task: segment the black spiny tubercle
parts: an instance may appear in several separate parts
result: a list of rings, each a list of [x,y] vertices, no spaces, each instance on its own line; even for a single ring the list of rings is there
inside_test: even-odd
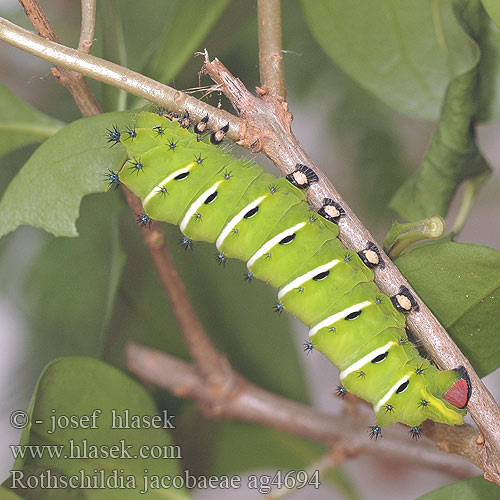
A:
[[[179,239],[179,241],[180,246],[185,250],[192,250],[194,245],[194,241],[186,236],[183,237]]]
[[[370,430],[369,435],[370,439],[376,438],[375,439],[376,441],[379,437],[382,439],[383,439],[381,426],[376,425],[374,426],[370,426],[369,428]]]
[[[158,137],[164,135],[165,131],[165,129],[159,125],[154,127],[153,126],[153,131],[154,129],[157,135],[155,136]]]
[[[132,166],[128,168],[133,171],[138,175],[141,172],[143,172],[144,166],[141,162],[141,161],[134,158],[133,160],[127,160],[129,161],[127,162],[132,164]]]
[[[215,256],[217,263],[223,266],[224,268],[227,262],[227,258],[225,256],[224,252],[217,252]]]
[[[280,315],[283,313],[284,309],[284,307],[282,303],[278,302],[279,303],[275,303],[273,307],[274,311]]]
[[[314,345],[312,341],[308,340],[310,341],[305,341],[303,345],[303,349],[306,354],[310,354],[314,349]]]
[[[124,133],[128,134],[128,137],[124,140],[132,140],[137,137],[137,133],[134,125],[134,127],[127,126],[125,131]]]
[[[201,165],[206,158],[207,157],[203,157],[202,158],[201,153],[197,156],[195,154],[195,160],[197,164]]]
[[[116,125],[114,125],[111,129],[107,129],[107,134],[104,136],[108,138],[108,143],[111,143],[111,146],[113,146],[120,143],[121,141],[121,133],[118,129]]]
[[[412,439],[420,439],[423,433],[423,429],[421,427],[417,426],[414,426],[409,429],[409,435],[410,435]]]
[[[142,228],[144,228],[148,227],[148,229],[151,229],[152,219],[145,213],[141,214],[137,214],[136,221],[138,225]]]
[[[337,385],[335,392],[335,394],[343,399],[344,399],[347,393],[347,390],[345,386],[343,386]]]
[[[119,179],[119,174],[108,168],[106,173],[104,173],[104,177],[103,181],[108,183],[108,189],[114,186],[114,190],[116,190],[121,183]]]
[[[253,272],[249,271],[248,271],[242,276],[244,276],[244,280],[249,282],[250,283],[251,283],[254,275],[253,276]]]

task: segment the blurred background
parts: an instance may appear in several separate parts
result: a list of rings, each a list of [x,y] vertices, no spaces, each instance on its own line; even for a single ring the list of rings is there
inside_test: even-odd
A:
[[[8,415],[15,409],[26,409],[41,369],[52,359],[69,355],[97,356],[124,369],[124,345],[131,339],[187,359],[187,352],[164,300],[148,255],[144,251],[128,209],[118,193],[90,195],[83,200],[78,227],[80,239],[57,239],[41,230],[23,227],[0,240],[0,477],[7,477],[13,461],[7,445],[18,443],[18,435],[8,424]],[[380,102],[337,68],[316,43],[304,21],[298,0],[284,0],[283,5],[283,40],[286,82],[295,135],[380,243],[397,215],[387,205],[398,187],[420,164],[435,125],[404,116]],[[338,380],[338,370],[319,355],[304,358],[301,346],[307,329],[303,324],[272,316],[273,294],[261,283],[244,284],[242,262],[233,262],[223,271],[215,265],[212,247],[200,244],[192,256],[177,248],[178,230],[166,228],[174,255],[201,318],[219,349],[227,354],[234,368],[261,386],[328,411],[339,411],[341,406],[331,394]],[[190,469],[215,473],[261,472],[262,456],[266,456],[264,471],[287,467],[287,461],[270,449],[270,436],[247,425],[205,421],[192,404],[156,390],[156,403],[183,417],[176,440],[182,443]],[[117,61],[124,61],[116,40],[125,37],[128,67],[143,72],[157,41],[168,28],[178,37],[190,39],[197,26],[181,26],[175,18],[178,1],[154,0],[139,2],[121,1],[99,2],[99,20],[93,54]],[[349,461],[336,476],[333,484],[313,493],[315,499],[342,498],[347,490],[351,498],[386,498],[411,499],[455,479],[447,475],[365,457]],[[256,2],[233,0],[196,50],[207,48],[211,57],[217,57],[251,89],[259,83]],[[0,43],[0,83],[44,113],[68,123],[81,117],[68,92],[51,77],[50,64]],[[459,240],[500,248],[500,124],[483,122],[477,129],[480,149],[493,168],[493,175],[482,190]],[[48,0],[42,3],[62,43],[74,47],[79,43],[80,1]],[[0,195],[36,147],[29,146],[0,158]],[[172,82],[166,69],[165,81],[180,89],[197,88],[201,57],[187,57]],[[125,105],[124,96],[95,82],[89,83],[107,112]],[[16,0],[0,0],[0,16],[29,29],[33,29]],[[314,453],[300,440],[291,444],[283,438],[286,455]],[[500,393],[498,372],[487,376],[485,382],[498,400]],[[249,446],[246,458],[235,458],[231,447]],[[217,492],[213,498],[235,498],[235,492]],[[311,498],[311,491],[293,493],[290,498]],[[258,498],[257,493],[240,491],[237,498]],[[252,157],[273,171],[268,159]],[[126,107],[143,105],[130,96]],[[221,96],[214,94],[207,99],[215,106]],[[448,219],[453,220],[459,204],[455,202]],[[208,498],[210,492],[194,492],[196,498]],[[206,282],[210,297],[196,284]],[[123,20],[123,34],[117,27],[118,20]],[[237,155],[250,156],[246,150],[237,150]],[[252,337],[266,343],[248,342]],[[204,446],[196,448],[201,436]]]

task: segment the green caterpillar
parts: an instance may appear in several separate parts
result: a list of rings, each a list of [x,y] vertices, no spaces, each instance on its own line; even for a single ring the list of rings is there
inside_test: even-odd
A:
[[[111,187],[121,182],[141,198],[145,213],[138,215],[137,222],[144,227],[153,219],[178,225],[184,236],[181,245],[190,248],[194,239],[216,243],[218,262],[224,264],[229,257],[247,261],[247,279],[262,279],[278,289],[277,311],[287,310],[309,326],[309,340],[305,344],[306,352],[317,349],[339,368],[341,384],[337,392],[342,396],[348,391],[372,403],[376,419],[370,437],[381,438],[381,428],[395,422],[409,424],[411,437],[420,437],[420,424],[427,419],[447,424],[462,424],[471,391],[470,381],[464,368],[441,371],[420,355],[408,339],[405,328],[405,314],[419,308],[409,291],[403,286],[398,294],[390,298],[380,292],[374,282],[373,267],[384,266],[379,251],[371,241],[360,253],[347,250],[337,238],[339,231],[337,223],[344,211],[334,200],[326,199],[317,214],[308,205],[304,190],[318,178],[308,166],[300,165],[285,178],[276,178],[254,163],[234,157],[226,151],[200,140],[208,130],[209,116],[194,126],[197,136],[187,130],[191,124],[187,113],[179,119],[171,114],[141,112],[134,126],[123,131],[112,128],[106,136],[112,145],[120,143],[126,147],[129,159],[118,173],[110,170],[105,176]],[[219,144],[228,130],[227,126],[210,134],[212,144]]]

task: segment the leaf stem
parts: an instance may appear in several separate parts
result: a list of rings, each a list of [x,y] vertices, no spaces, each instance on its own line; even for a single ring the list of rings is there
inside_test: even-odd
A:
[[[478,193],[484,182],[490,177],[490,172],[466,180],[464,191],[459,211],[455,219],[451,234],[452,239],[455,239],[460,233],[465,225]]]
[[[384,249],[391,259],[398,257],[402,251],[412,244],[425,239],[434,239],[442,237],[445,231],[446,226],[443,218],[439,216],[433,216],[419,221],[401,224],[397,221],[393,222],[392,226],[387,235],[383,245]]]

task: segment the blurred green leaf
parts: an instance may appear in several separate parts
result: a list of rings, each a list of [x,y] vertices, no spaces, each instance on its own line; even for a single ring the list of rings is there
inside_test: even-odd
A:
[[[402,185],[393,198],[390,205],[396,212],[409,221],[414,221],[435,215],[446,216],[451,200],[459,185],[466,179],[475,179],[481,185],[491,170],[475,144],[473,126],[478,109],[478,101],[476,97],[476,88],[478,81],[478,72],[479,50],[472,38],[467,37],[468,43],[458,44],[455,49],[455,27],[449,20],[457,15],[448,2],[440,2],[437,9],[443,22],[442,36],[453,55],[450,60],[459,58],[458,50],[476,54],[476,62],[472,68],[465,72],[456,76],[449,84],[445,95],[438,125],[424,159],[421,168]],[[478,30],[475,8],[469,12],[460,12],[463,18],[470,21],[471,29]]]
[[[354,183],[357,194],[352,201],[356,212],[363,211],[363,218],[368,227],[382,227],[385,221],[390,224],[393,214],[388,204],[394,193],[408,175],[408,167],[403,158],[403,154],[393,112],[369,93],[343,74],[330,74],[329,85],[333,85],[339,95],[331,121],[338,139],[343,141],[343,156],[347,159],[352,154],[350,165],[354,178],[362,180]]]
[[[239,422],[225,422],[217,426],[217,440],[211,461],[211,473],[217,475],[226,474],[230,475],[265,469],[279,469],[283,471],[309,469],[328,451],[325,446],[293,435],[256,425]],[[323,486],[328,481],[351,500],[358,500],[360,497],[353,483],[342,468],[327,472],[327,477],[321,475],[320,480]],[[312,498],[316,490],[313,486],[307,486]],[[240,452],[245,449],[245,453]],[[274,471],[270,471],[271,476]]]
[[[488,14],[498,27],[500,27],[500,3],[496,0],[481,0],[483,5],[486,10]]]
[[[98,10],[96,31],[97,35],[93,51],[95,55],[109,55],[112,61],[121,64],[125,55],[128,67],[136,71],[142,72],[161,42],[165,28],[165,23],[170,23],[178,6],[183,0],[148,0],[147,4],[133,0],[113,0],[97,3]],[[120,42],[116,36],[122,30],[124,35],[123,46],[113,48],[112,44]]]
[[[495,249],[479,245],[453,242],[438,242],[420,247],[406,253],[394,261],[422,299],[430,308],[474,367],[481,378],[500,366],[500,340],[498,326],[500,322],[500,251]]]
[[[161,82],[168,83],[178,74],[186,62],[195,52],[204,49],[200,45],[208,34],[211,28],[228,5],[229,0],[212,0],[208,2],[204,0],[184,0],[178,4],[161,38],[161,44],[154,55],[147,71],[148,75]],[[187,30],[186,27],[193,27]]]
[[[0,497],[4,500],[20,500],[23,498],[12,492],[9,488],[2,486],[0,486]]]
[[[35,152],[9,185],[0,203],[0,237],[24,224],[42,228],[58,236],[77,236],[75,222],[79,215],[79,208],[82,197],[88,194],[105,191],[106,184],[103,180],[103,174],[108,168],[113,169],[125,161],[126,155],[122,148],[112,147],[106,142],[105,131],[115,125],[121,128],[131,124],[134,115],[130,112],[103,114],[79,120],[67,126],[42,144]]]
[[[117,239],[117,213],[123,206],[118,196],[98,196],[86,197],[82,205],[82,215],[78,221],[79,238],[58,238],[50,237],[30,267],[23,288],[22,298],[24,306],[29,312],[27,320],[31,323],[32,341],[37,357],[37,363],[45,364],[58,356],[78,355],[101,356],[104,343],[104,334],[108,326],[125,262],[125,256]]]
[[[500,498],[500,487],[496,484],[487,480],[482,477],[478,477],[470,479],[463,480],[440,488],[422,496],[417,500],[448,500],[452,499],[475,500],[492,500]]]
[[[311,30],[324,51],[351,77],[393,108],[416,118],[437,121],[442,99],[447,85],[452,78],[469,70],[478,62],[478,51],[453,15],[442,15],[444,7],[450,8],[449,2],[436,2],[432,0],[373,0],[369,2],[336,0],[320,0],[314,1],[302,0],[302,5]]]
[[[82,470],[89,475],[95,474],[93,469],[103,470],[107,478],[116,470],[124,469],[123,476],[133,475],[137,481],[134,489],[118,489],[112,488],[79,490],[84,499],[118,499],[157,498],[178,500],[189,498],[188,492],[184,489],[165,488],[149,491],[142,495],[144,469],[148,469],[150,475],[174,475],[180,473],[179,461],[173,458],[166,459],[134,458],[142,446],[170,446],[172,442],[168,432],[162,429],[112,428],[112,409],[122,416],[127,409],[130,415],[153,416],[159,414],[151,398],[139,384],[111,366],[92,358],[72,357],[57,360],[46,367],[39,380],[30,407],[30,423],[21,434],[20,445],[59,445],[64,447],[61,458],[49,458],[48,453],[42,458],[17,457],[14,470],[34,471],[26,468],[33,466],[52,471],[54,475],[60,474],[68,476],[77,475]],[[92,420],[83,425],[58,428],[52,434],[52,416],[91,416],[95,409],[101,411],[96,422],[98,428],[88,428]],[[91,455],[89,446],[94,445],[102,448],[97,457],[67,459],[64,455],[71,455],[71,441],[83,451],[83,442],[87,443],[87,455]],[[119,451],[116,458],[106,457],[103,452],[116,444],[120,450],[122,440],[132,458]],[[33,498],[50,498],[41,496],[42,489],[32,489],[41,495]]]
[[[0,84],[0,157],[9,152],[26,145],[41,142],[50,137],[63,127],[63,123],[40,112],[22,100],[4,86]]]

